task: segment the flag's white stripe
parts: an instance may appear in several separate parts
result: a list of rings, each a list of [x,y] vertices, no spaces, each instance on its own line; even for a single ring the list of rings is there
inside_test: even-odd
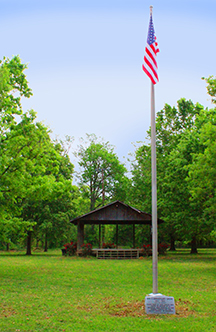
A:
[[[153,84],[156,84],[158,81],[159,80],[155,81],[154,79],[144,66],[143,65],[143,70],[146,74],[151,80]]]
[[[144,64],[144,68],[145,67],[148,72],[149,70],[150,75],[154,77],[156,80],[157,82],[158,80],[158,78],[157,73],[153,72],[155,71],[153,70],[152,69],[148,64],[148,63],[145,62]]]
[[[156,54],[155,53],[151,47],[152,46],[147,43],[146,48],[148,48],[148,49],[153,55],[155,58]],[[154,42],[152,45],[156,51],[155,47]]]
[[[154,58],[156,65],[154,64],[157,68],[156,55],[150,46],[149,47],[148,43],[146,47],[151,54],[152,56],[152,58]],[[147,52],[146,54],[148,54]]]
[[[145,56],[151,59],[150,61],[154,63],[154,67],[157,67],[156,59],[152,56],[152,52],[151,54],[147,48],[146,48],[145,52]]]
[[[149,58],[149,56],[146,52],[145,56],[150,63],[152,67],[155,71],[156,73],[157,71],[157,67],[156,67],[154,62],[152,60],[150,56]]]
[[[148,60],[145,56],[144,58],[144,63],[146,63],[145,67],[146,65],[146,68],[150,68],[152,72],[153,72],[155,77],[159,76],[157,74],[157,72],[150,62]]]
[[[150,74],[156,83],[157,81],[158,83],[158,78],[157,78],[152,70],[146,63],[145,61],[144,64],[143,64],[146,69]]]

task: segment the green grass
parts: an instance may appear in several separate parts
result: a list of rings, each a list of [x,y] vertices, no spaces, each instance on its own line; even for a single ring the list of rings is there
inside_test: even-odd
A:
[[[38,253],[28,257],[21,252],[17,253],[0,252],[0,332],[67,331],[86,332],[119,331],[125,332],[156,331],[179,331],[204,332],[216,330],[216,320],[215,316],[216,300],[215,295],[216,273],[215,267],[216,255],[216,249],[204,249],[199,251],[199,255],[190,255],[188,250],[182,250],[159,257],[159,293],[175,297],[177,315],[162,315],[154,316],[145,314],[144,305],[145,296],[152,291],[152,267],[151,258],[145,258],[137,260],[99,260],[92,258],[62,257],[60,250],[50,251],[46,253]]]

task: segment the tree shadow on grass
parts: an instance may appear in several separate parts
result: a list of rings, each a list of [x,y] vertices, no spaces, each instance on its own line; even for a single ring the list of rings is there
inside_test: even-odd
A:
[[[188,263],[186,262],[195,263],[207,263],[211,264],[211,263],[216,261],[216,250],[214,249],[212,250],[200,251],[199,250],[197,254],[190,254],[190,251],[186,251],[168,252],[166,255],[162,256],[161,255],[158,257],[159,261],[167,261],[175,263]]]

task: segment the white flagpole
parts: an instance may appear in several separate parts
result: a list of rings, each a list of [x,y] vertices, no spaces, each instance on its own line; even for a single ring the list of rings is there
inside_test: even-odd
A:
[[[156,136],[155,113],[155,103],[154,86],[152,82],[151,83],[151,156],[152,178],[152,255],[153,277],[153,294],[157,294],[158,292],[158,246],[157,215],[157,190],[156,167]]]
[[[145,308],[147,314],[175,314],[175,303],[173,297],[163,295],[158,293],[158,241],[157,204],[157,184],[156,153],[156,133],[155,110],[155,104],[154,85],[151,81],[151,157],[152,179],[152,259],[153,281],[153,293],[145,297]],[[150,6],[150,15],[152,15],[152,6]]]

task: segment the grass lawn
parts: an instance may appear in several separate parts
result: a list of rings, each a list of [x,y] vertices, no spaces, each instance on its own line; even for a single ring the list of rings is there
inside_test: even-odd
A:
[[[152,265],[151,258],[145,258],[136,260],[98,260],[94,258],[63,257],[60,250],[54,250],[47,253],[34,253],[31,257],[25,256],[23,252],[13,253],[0,252],[0,332],[60,331],[93,332],[112,331],[133,332],[186,331],[201,332],[216,331],[216,299],[215,295],[216,277],[216,249],[200,249],[198,255],[190,255],[188,250],[182,250],[159,257],[158,267],[159,271],[159,292],[165,295],[174,297],[176,304],[176,315],[160,315],[154,316],[145,314],[144,301],[146,295],[152,292]]]

